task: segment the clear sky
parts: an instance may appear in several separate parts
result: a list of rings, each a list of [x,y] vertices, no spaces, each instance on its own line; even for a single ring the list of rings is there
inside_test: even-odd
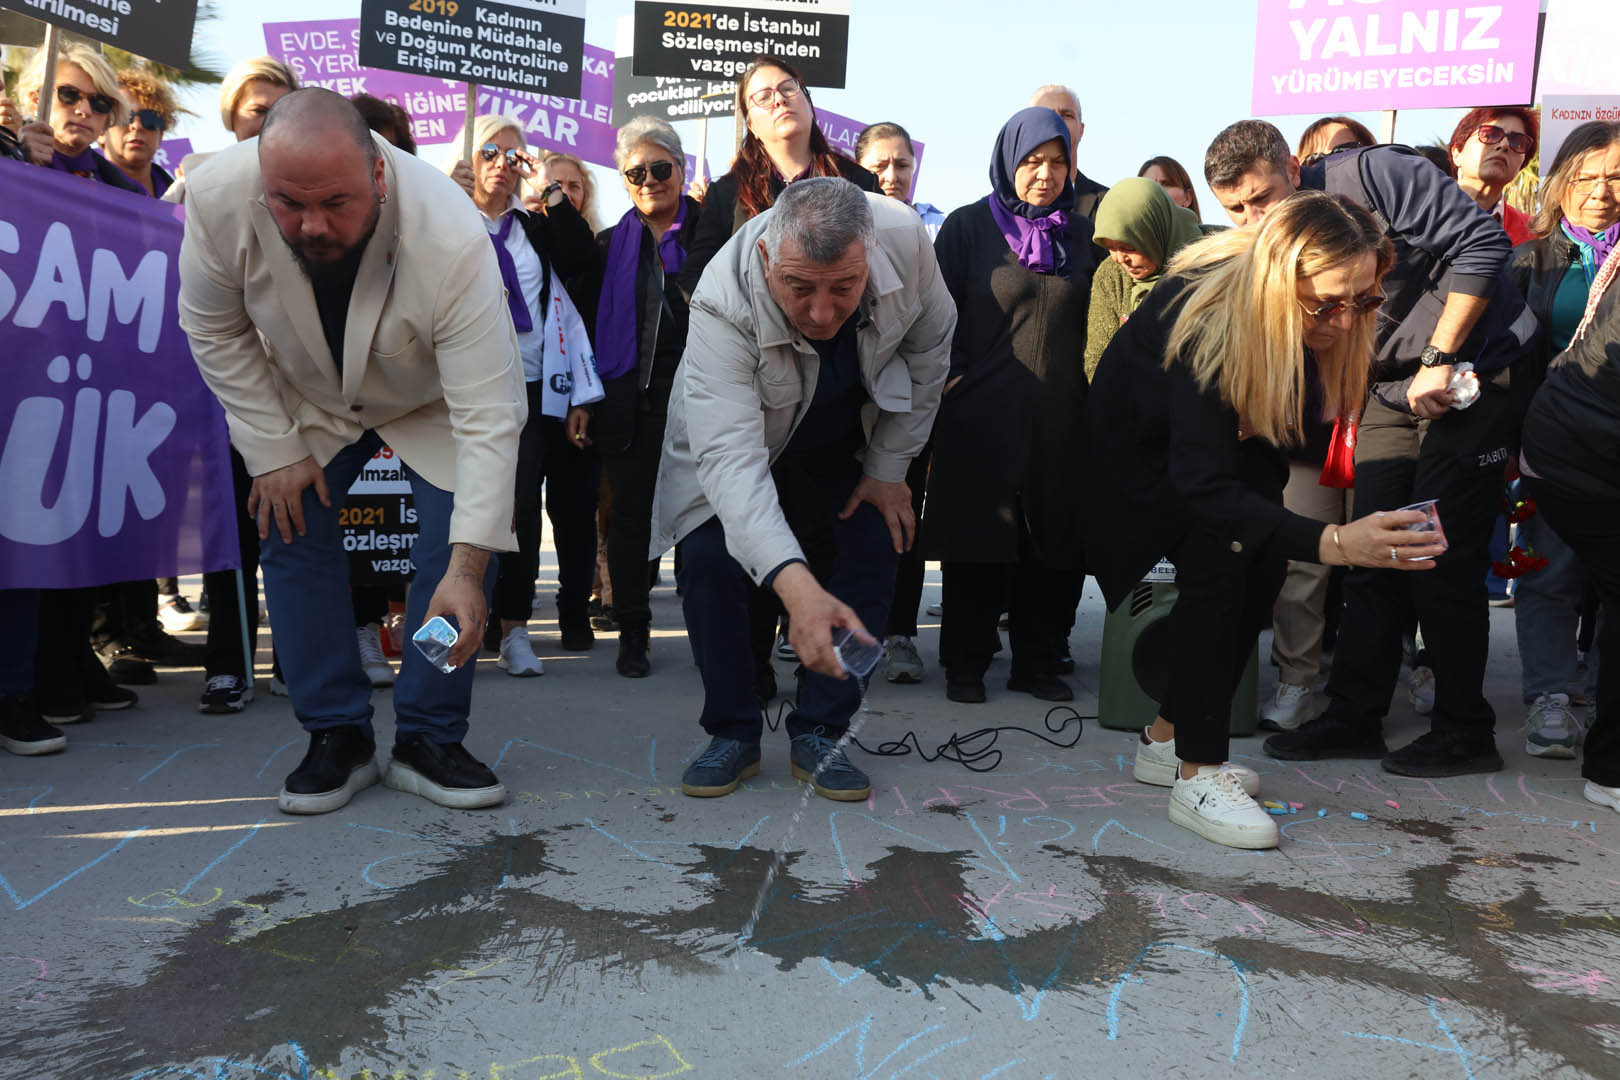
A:
[[[1083,172],[1106,185],[1135,174],[1144,159],[1166,153],[1182,162],[1196,180],[1205,220],[1224,220],[1201,179],[1203,153],[1213,135],[1228,123],[1248,116],[1256,10],[1255,0],[1073,0],[1057,4],[1010,0],[994,3],[951,0],[852,0],[847,89],[813,91],[816,103],[861,121],[896,120],[927,145],[916,197],[947,210],[979,198],[988,190],[987,166],[997,131],[1037,85],[1066,82],[1081,94],[1086,131],[1077,155]],[[281,0],[273,5],[221,0],[222,19],[200,31],[199,46],[230,62],[266,51],[261,22],[358,17],[359,0]],[[191,137],[199,149],[218,148],[230,139],[218,125],[217,95],[209,89],[187,99],[197,116],[185,118],[176,135]],[[1462,112],[1450,110],[1400,113],[1397,140],[1419,143],[1446,139]],[[632,0],[588,0],[586,41],[612,49],[615,19],[631,13]],[[727,168],[733,130],[730,118],[711,120],[708,150],[713,174]],[[629,206],[621,187],[607,168],[597,171],[604,223],[613,220]],[[1272,117],[1292,143],[1315,116]],[[696,146],[697,121],[677,125],[690,153]],[[1380,114],[1360,113],[1356,116],[1378,133]]]

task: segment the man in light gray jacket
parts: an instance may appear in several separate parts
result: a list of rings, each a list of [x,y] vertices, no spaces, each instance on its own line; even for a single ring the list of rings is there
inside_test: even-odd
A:
[[[680,543],[683,610],[706,692],[701,722],[712,742],[683,774],[683,792],[702,797],[726,795],[759,770],[762,718],[755,692],[748,614],[751,591],[768,587],[780,598],[791,619],[791,641],[807,671],[788,727],[791,771],[829,799],[859,801],[869,797],[870,780],[845,757],[840,743],[862,693],[833,650],[833,632],[846,628],[865,644],[886,621],[897,556],[914,542],[915,523],[904,475],[928,439],[947,372],[956,314],[922,221],[904,205],[836,178],[814,178],[790,184],[771,210],[741,228],[711,262],[692,298],[688,339],[667,425],[656,503],[659,548]]]

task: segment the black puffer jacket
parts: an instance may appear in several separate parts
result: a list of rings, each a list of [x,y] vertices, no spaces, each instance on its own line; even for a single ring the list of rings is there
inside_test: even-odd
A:
[[[1578,501],[1620,501],[1620,285],[1612,282],[1601,299],[1585,334],[1551,362],[1545,380],[1530,405],[1523,432],[1524,457],[1532,469],[1567,498]]]

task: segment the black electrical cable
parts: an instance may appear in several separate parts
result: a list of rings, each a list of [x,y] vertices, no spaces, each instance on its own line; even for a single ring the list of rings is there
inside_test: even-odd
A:
[[[1058,705],[1048,710],[1043,720],[1046,733],[1018,725],[999,725],[956,734],[937,746],[932,755],[924,749],[916,732],[908,731],[898,738],[880,743],[876,748],[868,747],[856,737],[850,742],[864,752],[874,756],[895,757],[915,754],[928,764],[942,759],[956,763],[973,772],[991,772],[1003,761],[1004,751],[994,746],[1002,733],[1019,733],[1028,735],[1061,749],[1074,748],[1082,736],[1084,719],[1096,720],[1097,716],[1083,716],[1070,706]],[[792,701],[782,701],[774,719],[764,709],[764,723],[773,732],[780,729],[786,712],[794,705]],[[1075,729],[1072,738],[1061,738],[1071,724]],[[1055,724],[1054,714],[1068,713]],[[989,764],[982,763],[988,758],[992,759]]]

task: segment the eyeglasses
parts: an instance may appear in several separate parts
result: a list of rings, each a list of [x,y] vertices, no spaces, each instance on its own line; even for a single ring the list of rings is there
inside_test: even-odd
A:
[[[802,92],[802,88],[797,80],[790,79],[774,87],[763,88],[749,95],[747,99],[752,106],[762,108],[770,106],[776,97],[780,97],[783,103],[789,103],[796,99]]]
[[[512,148],[503,150],[494,143],[485,143],[479,150],[482,160],[486,162],[493,162],[498,158],[504,157],[506,166],[514,171],[521,172],[526,171],[529,167],[532,159],[518,149]]]
[[[665,160],[655,162],[648,166],[637,165],[623,171],[622,175],[633,186],[640,186],[645,183],[649,174],[657,182],[667,181],[673,174],[675,167],[673,162]]]
[[[149,109],[138,109],[132,111],[127,126],[138,124],[143,129],[154,132],[162,132],[167,128],[162,115],[155,110]]]
[[[1580,198],[1587,198],[1605,188],[1609,196],[1620,201],[1620,175],[1610,177],[1593,177],[1572,179],[1569,183],[1570,190],[1573,195]]]
[[[1384,294],[1380,293],[1351,299],[1330,302],[1313,309],[1300,303],[1302,310],[1314,320],[1331,319],[1342,311],[1351,310],[1356,314],[1366,314],[1376,310],[1388,299]]]
[[[1475,133],[1480,142],[1487,146],[1494,145],[1505,138],[1510,151],[1522,155],[1528,155],[1534,145],[1534,141],[1528,134],[1515,132],[1509,133],[1499,126],[1486,124],[1479,127]]]
[[[98,115],[109,115],[115,107],[114,99],[106,95],[98,93],[85,94],[76,87],[69,85],[59,85],[55,88],[58,102],[65,107],[71,108],[79,103],[81,99],[87,98],[91,111]]]
[[[1338,145],[1329,150],[1308,155],[1302,162],[1302,166],[1311,166],[1319,163],[1331,155],[1339,152],[1363,148],[1374,145],[1358,141]]]

